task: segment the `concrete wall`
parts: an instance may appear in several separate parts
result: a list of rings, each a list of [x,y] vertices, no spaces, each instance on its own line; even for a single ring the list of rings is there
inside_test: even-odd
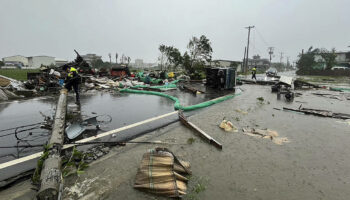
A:
[[[20,55],[18,55],[14,56],[5,57],[1,60],[4,60],[2,61],[6,63],[7,62],[21,62],[25,67],[28,66],[28,58]]]
[[[48,66],[52,64],[55,65],[56,63],[54,57],[46,56],[35,56],[33,57],[28,57],[28,68],[35,69],[40,68],[41,64],[42,65]]]

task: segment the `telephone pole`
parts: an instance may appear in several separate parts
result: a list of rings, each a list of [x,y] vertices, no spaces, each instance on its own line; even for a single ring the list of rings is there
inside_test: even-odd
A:
[[[247,46],[246,55],[246,59],[245,72],[247,72],[248,65],[249,51],[250,34],[250,30],[256,26],[249,26],[244,28],[248,29],[248,37]]]
[[[281,52],[280,53],[280,68],[283,69],[282,61],[283,57],[283,54],[285,53]]]
[[[280,62],[282,65],[283,54],[285,53],[281,52],[280,53]]]
[[[274,47],[268,47],[268,51],[270,58],[270,66],[271,68],[272,55],[273,55]]]

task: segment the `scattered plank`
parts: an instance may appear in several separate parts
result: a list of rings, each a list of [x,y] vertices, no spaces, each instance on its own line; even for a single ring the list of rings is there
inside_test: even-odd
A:
[[[178,111],[180,112],[178,113],[180,121],[185,125],[191,129],[197,132],[200,136],[211,144],[215,146],[216,147],[221,150],[222,148],[222,144],[221,144],[213,138],[198,127],[192,123],[187,120],[183,114],[182,111]]]
[[[303,88],[301,87],[306,86],[310,88],[310,87],[317,88],[322,88],[321,86],[314,84],[304,81],[298,79],[294,81],[294,84],[295,88]]]
[[[314,109],[308,108],[302,108],[296,109],[283,107],[283,110],[285,110],[299,112],[306,114],[309,114],[317,116],[326,117],[341,119],[350,119],[350,114],[340,113],[335,113],[331,111],[325,110]]]
[[[197,92],[204,93],[205,93],[205,92],[192,87],[185,85],[183,85],[183,88],[188,91],[194,94],[197,94]]]

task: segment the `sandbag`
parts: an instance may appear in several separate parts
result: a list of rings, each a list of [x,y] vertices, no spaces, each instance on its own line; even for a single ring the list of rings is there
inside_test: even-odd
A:
[[[188,179],[183,175],[187,175],[191,174],[189,162],[179,161],[174,154],[165,148],[157,148],[154,150],[152,149],[147,151],[143,156],[140,166],[136,175],[134,184],[134,188],[143,190],[152,193],[164,196],[171,197],[180,197],[185,194],[187,189],[187,183]]]

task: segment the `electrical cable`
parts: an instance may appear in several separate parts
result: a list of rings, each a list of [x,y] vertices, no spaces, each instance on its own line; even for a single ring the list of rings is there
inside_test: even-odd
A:
[[[125,144],[172,144],[183,145],[186,143],[170,143],[158,141],[153,142],[149,142],[145,141],[144,142],[140,141],[140,142],[133,141],[115,142],[107,141],[109,142],[93,142],[75,143],[69,143],[67,144],[72,144],[78,146],[88,145],[97,144],[107,144],[116,145],[125,146]],[[30,145],[25,145],[7,146],[0,146],[0,149],[7,148],[20,148],[37,147],[41,147],[45,144],[37,145],[32,145],[28,144]]]

